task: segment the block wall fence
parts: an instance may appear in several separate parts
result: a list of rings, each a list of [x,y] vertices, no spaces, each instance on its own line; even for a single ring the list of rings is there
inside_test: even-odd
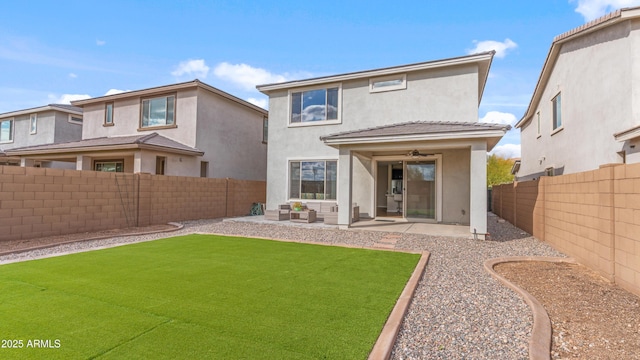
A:
[[[248,214],[254,202],[264,203],[266,199],[266,183],[262,181],[186,177],[139,174],[132,174],[6,166],[0,166],[0,241],[26,239],[47,236],[162,224],[173,221],[178,221],[239,216]]]
[[[552,177],[542,177],[538,180],[494,186],[492,192],[492,208],[494,213],[539,239],[548,243],[558,250],[574,258],[580,263],[589,267],[629,291],[640,296],[640,164],[617,164],[603,166],[598,170]]]

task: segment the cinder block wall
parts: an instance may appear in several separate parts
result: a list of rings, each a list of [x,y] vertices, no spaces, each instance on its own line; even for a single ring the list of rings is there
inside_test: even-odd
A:
[[[240,180],[166,176],[143,174],[104,173],[100,172],[6,166],[0,166],[0,241],[25,239],[48,236],[159,224],[176,221],[237,216],[249,214],[252,202],[266,202],[266,183],[262,181],[244,181]]]
[[[615,268],[616,282],[626,289],[635,289],[635,293],[640,296],[640,164],[634,164],[615,167],[614,172],[615,178],[613,200],[614,209],[613,216],[613,223],[615,246]]]
[[[640,164],[604,166],[597,170],[554,177],[543,177],[538,180],[492,187],[493,212],[570,256],[631,292],[640,295]],[[511,193],[515,192],[515,205],[512,210],[509,206],[504,206],[505,199],[510,199]]]

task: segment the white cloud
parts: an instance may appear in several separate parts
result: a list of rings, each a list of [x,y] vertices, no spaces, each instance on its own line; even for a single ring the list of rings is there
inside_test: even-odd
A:
[[[640,1],[636,0],[571,0],[568,2],[573,3],[577,2],[578,5],[575,10],[575,12],[580,13],[587,22],[595,19],[620,8],[630,7],[640,5]]]
[[[69,76],[71,78],[77,78],[77,74],[73,73],[69,73],[68,77]]]
[[[252,98],[248,98],[247,101],[257,106],[262,108],[267,109],[268,105],[268,100],[263,98],[261,99]]]
[[[96,45],[98,46],[102,46],[106,44],[106,41],[97,39],[96,41]]]
[[[50,103],[59,104],[69,104],[72,102],[71,101],[88,99],[92,97],[91,96],[87,94],[64,94],[58,97],[54,95],[50,95],[48,96],[49,100]]]
[[[290,80],[290,76],[287,74],[281,75],[277,74],[273,74],[266,70],[261,68],[256,68],[246,64],[230,64],[226,62],[222,62],[214,68],[214,73],[217,77],[235,84],[248,91],[255,90],[256,85],[284,82]]]
[[[124,90],[114,89],[110,89],[103,95],[105,96],[117,94],[130,91],[132,90]]]
[[[489,154],[493,155],[494,154],[498,156],[506,159],[517,158],[521,157],[521,144],[506,144],[504,145],[500,145],[493,148]]]
[[[488,111],[484,117],[480,118],[480,122],[486,123],[499,124],[514,125],[517,119],[514,114],[496,111]]]
[[[174,76],[179,77],[185,75],[194,76],[197,78],[206,78],[209,72],[210,68],[206,64],[204,59],[192,59],[180,62],[176,69],[170,73]]]
[[[500,58],[504,58],[508,50],[515,49],[518,45],[508,38],[503,42],[491,40],[480,41],[476,40],[472,41],[476,44],[476,47],[472,49],[467,51],[468,54],[473,54],[495,50],[496,52],[495,57]]]

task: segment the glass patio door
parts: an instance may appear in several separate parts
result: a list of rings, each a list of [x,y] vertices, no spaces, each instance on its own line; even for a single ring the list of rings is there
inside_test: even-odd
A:
[[[405,201],[405,218],[413,220],[436,220],[436,165],[435,161],[407,161],[405,173],[406,184]]]

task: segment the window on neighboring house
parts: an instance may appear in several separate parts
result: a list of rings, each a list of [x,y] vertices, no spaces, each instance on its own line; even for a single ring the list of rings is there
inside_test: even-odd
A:
[[[83,118],[81,116],[69,114],[69,117],[68,122],[76,124],[80,124],[80,126],[83,122]]]
[[[108,125],[113,125],[113,112],[114,104],[112,103],[106,103],[105,106],[105,114],[104,125],[110,126]]]
[[[166,161],[166,157],[156,156],[156,175],[165,175]]]
[[[207,178],[208,176],[209,162],[207,161],[201,161],[200,164],[200,177]]]
[[[267,143],[268,141],[268,119],[269,118],[265,117],[263,119],[263,137],[262,141],[263,143]]]
[[[290,124],[314,123],[328,121],[338,121],[339,86],[334,87],[297,92],[291,92],[291,103]]]
[[[541,135],[541,125],[540,116],[540,112],[538,111],[536,115],[537,127],[537,136],[540,137]]]
[[[9,120],[6,120],[0,121],[0,142],[9,142],[13,141],[13,119]]]
[[[377,78],[371,79],[369,81],[369,92],[379,92],[406,89],[406,74],[401,74],[399,75],[394,75]]]
[[[31,114],[30,117],[30,134],[36,134],[37,130],[37,114]]]
[[[175,95],[165,96],[142,100],[142,111],[141,128],[165,126],[170,126],[175,124]]]
[[[124,172],[124,164],[123,160],[110,160],[108,161],[95,161],[94,164],[94,170],[96,171],[109,172]]]
[[[562,123],[561,102],[561,95],[560,92],[557,96],[552,99],[553,107],[553,131],[562,127]]]
[[[296,199],[337,200],[337,161],[290,161],[289,188],[289,199]]]

